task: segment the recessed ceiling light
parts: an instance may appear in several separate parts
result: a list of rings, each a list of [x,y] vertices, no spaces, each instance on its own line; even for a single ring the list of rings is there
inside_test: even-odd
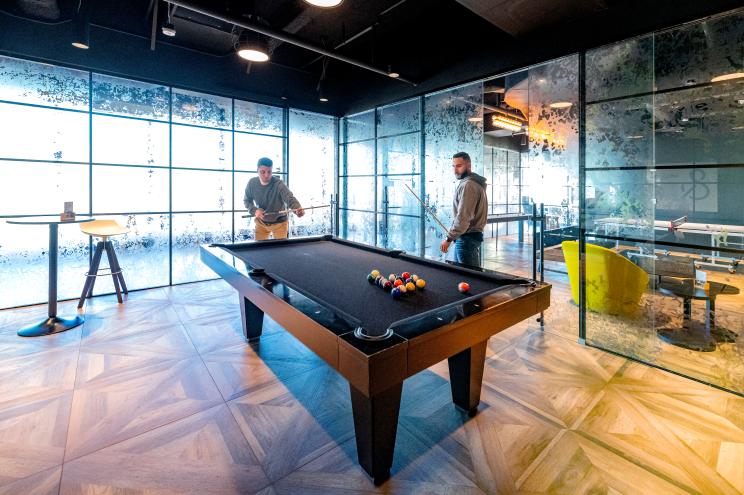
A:
[[[712,78],[710,82],[718,82],[736,79],[743,78],[744,78],[744,72],[734,72],[736,73],[731,73],[719,75]]]
[[[324,96],[320,96],[319,99],[319,101],[323,102],[327,102],[330,100]]]
[[[254,62],[265,62],[269,60],[269,55],[259,50],[245,48],[238,50],[238,55],[242,58],[249,61]]]
[[[344,0],[304,0],[308,3],[315,6],[325,8],[330,8],[335,7],[341,4]]]
[[[89,45],[83,42],[71,42],[72,46],[81,49],[89,49]]]
[[[562,101],[560,102],[556,102],[549,104],[550,107],[556,109],[560,109],[567,108],[572,106],[572,102]]]

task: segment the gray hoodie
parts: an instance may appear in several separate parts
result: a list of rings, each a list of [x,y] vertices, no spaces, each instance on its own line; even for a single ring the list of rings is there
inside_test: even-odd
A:
[[[464,234],[474,232],[482,233],[487,221],[488,203],[486,192],[486,178],[469,171],[459,182],[456,188],[453,203],[454,219],[447,238],[454,241]]]
[[[245,189],[244,202],[245,207],[249,210],[250,214],[254,215],[257,209],[261,208],[267,213],[277,212],[286,209],[287,207],[293,209],[302,207],[299,202],[292,193],[283,181],[272,175],[270,182],[264,187],[257,176],[250,179]],[[287,220],[287,215],[278,215],[265,215],[264,220],[265,223],[280,223]]]

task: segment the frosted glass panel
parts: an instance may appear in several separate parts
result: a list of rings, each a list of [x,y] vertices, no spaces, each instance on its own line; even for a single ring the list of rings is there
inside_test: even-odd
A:
[[[223,243],[229,243],[232,239],[232,213],[226,212],[224,213],[174,214],[173,219],[173,283],[181,283],[218,278],[216,274],[201,261],[199,255],[199,248],[200,244]]]
[[[230,170],[232,166],[232,133],[228,131],[172,125],[172,167],[199,168],[222,170]]]
[[[586,110],[587,130],[586,167],[590,168],[605,167],[627,167],[631,166],[650,167],[653,162],[653,143],[654,139],[653,118],[653,96],[646,96],[588,105]]]
[[[372,110],[370,111],[350,116],[344,118],[344,130],[343,141],[346,142],[356,141],[368,139],[373,139],[375,135],[375,112]]]
[[[169,127],[166,123],[93,115],[93,162],[98,163],[104,163],[134,165],[169,166]]]
[[[88,72],[8,57],[0,56],[0,100],[12,101],[87,111],[89,106],[88,93],[89,79]]]
[[[235,130],[242,131],[246,131],[280,136],[284,135],[283,115],[284,109],[280,107],[271,106],[247,101],[235,100]]]
[[[93,104],[93,111],[97,112],[167,121],[169,117],[170,92],[169,88],[164,86],[93,73],[92,78]]]
[[[378,123],[377,134],[378,138],[395,134],[418,131],[420,128],[420,99],[415,99],[382,107],[378,111]]]
[[[131,290],[165,285],[169,284],[169,215],[137,215],[132,214],[115,216],[97,216],[96,219],[111,219],[130,228],[130,233],[109,238],[113,243],[119,263],[122,269],[127,288]],[[96,282],[94,289],[94,294],[112,293],[115,291],[111,277],[100,276]],[[101,267],[108,266],[107,258],[104,252],[101,263]]]
[[[653,69],[654,41],[653,36],[645,36],[640,38],[629,40],[587,51],[586,58],[586,97],[588,101],[593,101],[634,95],[653,91]]]
[[[375,191],[375,178],[373,177],[346,177],[342,183],[339,197],[341,208],[359,209],[363,210],[374,211]]]
[[[377,140],[378,159],[377,166],[378,174],[407,174],[420,173],[420,153],[419,148],[420,134],[418,133],[385,138],[381,138]]]
[[[455,185],[455,178],[452,172],[452,154],[461,151],[468,152],[473,160],[473,170],[478,173],[483,173],[482,158],[483,140],[482,103],[483,83],[475,83],[425,97],[425,123],[426,181],[425,185],[426,199],[441,221],[446,225],[450,225],[452,221],[452,201]],[[439,246],[445,234],[434,220],[427,218],[426,227],[426,256],[439,258]]]
[[[252,219],[242,218],[247,212],[235,212],[234,216],[235,238],[234,242],[250,241],[255,239],[255,226]]]
[[[389,214],[386,218],[382,215],[378,215],[378,245],[390,249],[399,249],[413,255],[418,255],[419,251],[420,239],[419,235],[420,229],[420,219]]]
[[[79,213],[87,213],[89,209],[89,165],[0,161],[0,215],[19,215],[58,214],[64,210],[64,201],[74,201],[74,210]]]
[[[650,170],[627,170],[613,171],[598,170],[586,172],[587,200],[587,231],[611,236],[622,235],[634,238],[653,240],[654,202],[654,172]]]
[[[375,141],[367,141],[365,142],[351,143],[344,146],[345,152],[344,163],[342,167],[342,175],[371,175],[375,173]]]
[[[335,118],[328,116],[306,112],[290,110],[289,123],[289,186],[295,196],[304,207],[329,205],[334,191],[334,165],[336,144],[335,139]],[[294,236],[326,234],[331,232],[331,207],[326,207],[308,211],[303,218],[293,217],[290,226],[290,235]]]
[[[126,213],[149,212],[167,212],[169,208],[168,196],[169,186],[169,169],[138,167],[106,166],[93,165],[93,213]]]
[[[369,245],[374,245],[375,239],[375,213],[351,211],[341,211],[339,217],[339,235],[343,238],[353,241]]]
[[[12,158],[82,162],[89,162],[89,116],[84,113],[0,103],[0,133],[3,137],[0,141],[0,158]]]
[[[235,133],[235,169],[253,172],[257,171],[257,163],[260,158],[267,157],[273,161],[273,170],[275,173],[282,172],[284,168],[283,158],[284,154],[283,150],[284,138],[239,133]]]
[[[419,176],[378,176],[377,180],[378,188],[378,211],[381,213],[402,214],[420,216],[421,212],[421,208],[420,204],[413,194],[406,188],[406,185],[415,192],[420,195],[420,191],[421,181]]]
[[[48,297],[48,261],[49,229],[47,225],[11,225],[0,219],[0,297],[0,307],[4,308],[46,302]],[[81,233],[78,224],[59,225],[58,290],[59,299],[79,297],[85,280],[84,274],[88,268],[88,237]]]
[[[176,123],[199,125],[210,127],[217,127],[229,129],[232,128],[232,104],[230,98],[221,97],[178,89],[173,88],[172,121]]]
[[[172,170],[173,201],[172,205],[173,211],[200,211],[229,210],[232,203],[232,174],[227,172],[184,170]]]

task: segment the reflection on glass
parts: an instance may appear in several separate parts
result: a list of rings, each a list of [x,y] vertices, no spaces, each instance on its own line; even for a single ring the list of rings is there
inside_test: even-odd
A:
[[[28,162],[0,161],[0,206],[0,215],[31,215],[38,214],[55,215],[63,211],[63,202],[73,201],[75,210],[80,213],[87,213],[89,209],[89,166],[85,164],[64,164]],[[38,180],[41,176],[45,180]]]
[[[0,56],[0,99],[9,101],[87,111],[89,106],[88,91],[88,72],[3,56]]]
[[[92,78],[93,111],[104,113],[167,121],[169,116],[170,90],[164,86],[93,73]]]
[[[172,167],[199,168],[222,170],[230,170],[232,166],[232,133],[224,130],[198,128],[185,126],[172,125]]]
[[[106,116],[93,115],[93,163],[105,163],[131,165],[169,166],[169,127],[167,123],[163,123]]]
[[[214,272],[201,262],[199,256],[199,245],[217,243],[230,243],[232,239],[232,213],[225,212],[223,213],[175,214],[172,218],[173,244],[173,283],[183,283],[217,278]]]
[[[139,167],[105,166],[93,165],[93,203],[92,207],[94,213],[145,212],[167,212],[169,208],[168,198],[169,182],[169,173],[168,169]]]

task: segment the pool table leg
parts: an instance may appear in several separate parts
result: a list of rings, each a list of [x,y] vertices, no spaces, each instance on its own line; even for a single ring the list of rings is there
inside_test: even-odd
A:
[[[264,312],[261,310],[241,294],[238,294],[241,313],[241,319],[244,337],[250,341],[257,339],[261,336],[263,323]]]
[[[487,341],[483,341],[448,358],[451,390],[454,404],[467,412],[472,418],[476,413],[480,398]]]
[[[359,463],[373,479],[374,485],[379,485],[386,481],[390,476],[396,437],[402,387],[402,382],[370,397],[365,395],[350,384],[350,389],[356,438],[357,451]]]

